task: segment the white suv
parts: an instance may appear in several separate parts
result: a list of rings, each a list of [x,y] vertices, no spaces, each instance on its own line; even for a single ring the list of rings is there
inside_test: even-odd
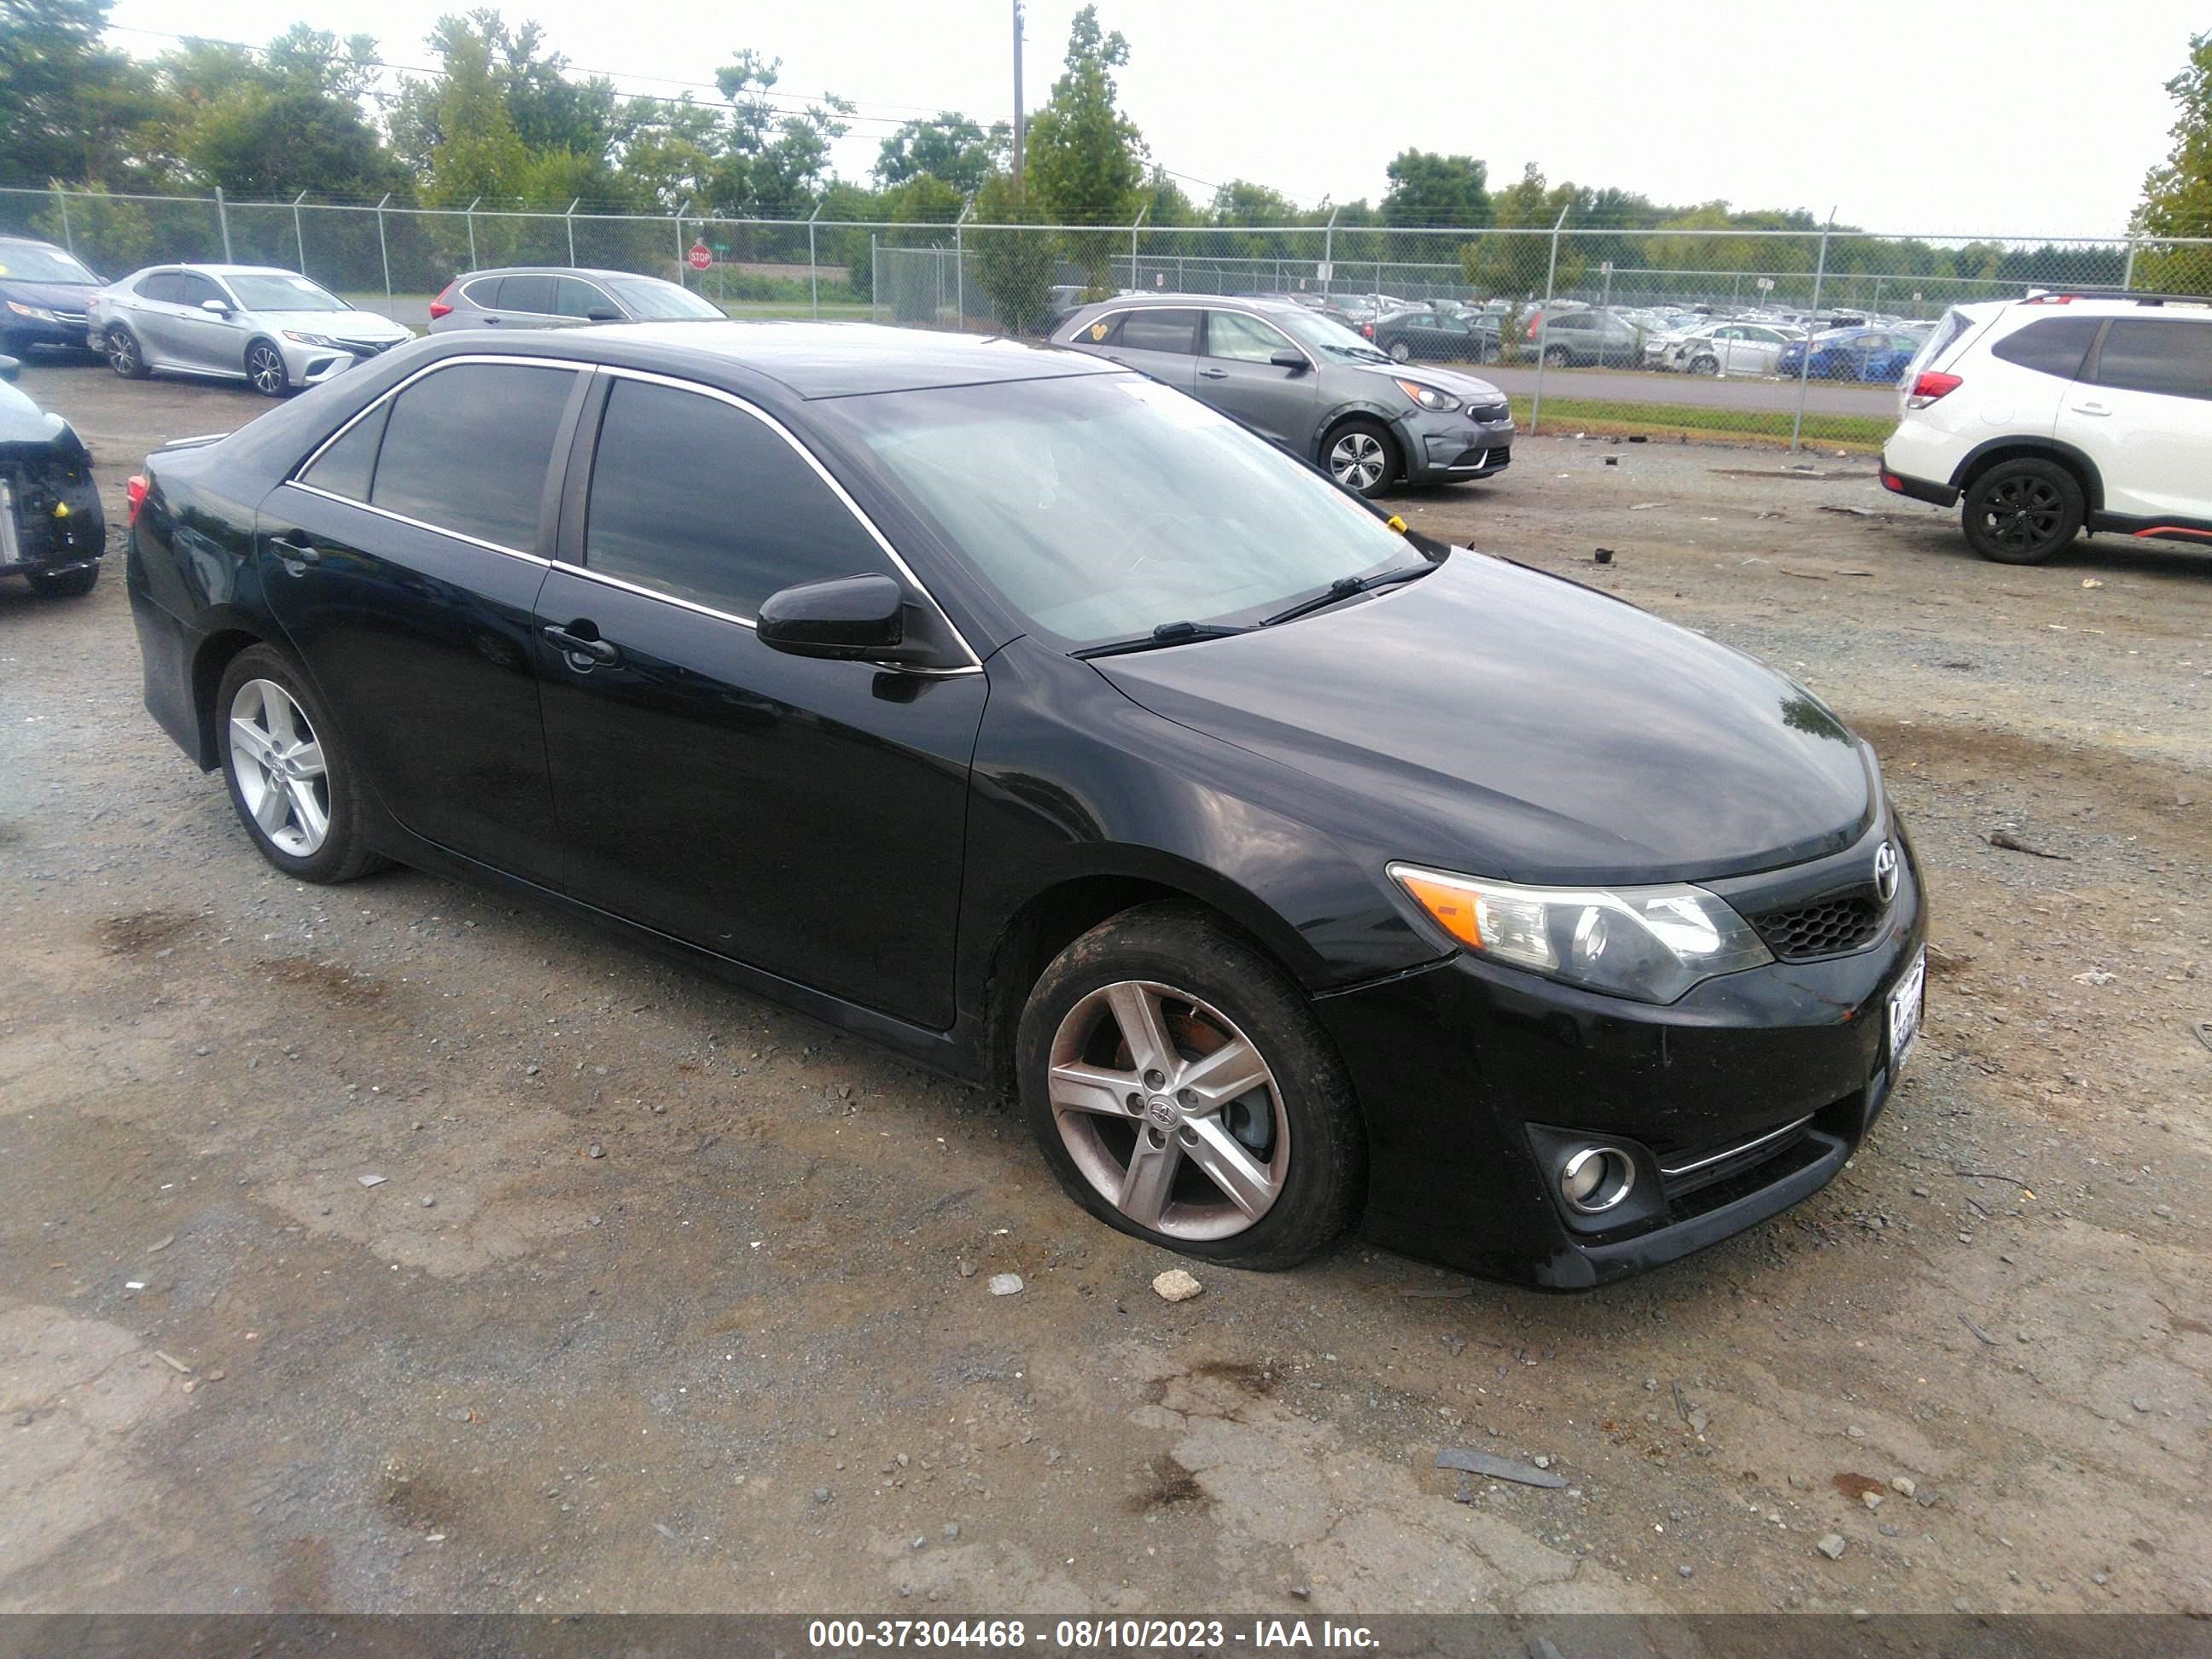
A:
[[[1958,307],[1948,313],[1902,376],[1900,422],[1883,448],[1880,480],[1890,490],[1946,507],[1961,501],[1965,537],[1983,557],[2008,563],[2038,563],[2062,551],[2083,528],[2147,538],[2179,538],[2212,544],[2212,300],[2085,289]]]

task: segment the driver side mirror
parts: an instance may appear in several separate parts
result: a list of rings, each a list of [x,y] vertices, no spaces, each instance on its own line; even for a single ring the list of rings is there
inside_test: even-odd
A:
[[[200,302],[199,307],[202,311],[215,315],[226,318],[232,314],[233,307],[222,299],[207,299]]]
[[[1271,365],[1297,372],[1304,372],[1311,367],[1309,360],[1301,353],[1291,348],[1283,348],[1273,352],[1269,360]]]
[[[870,574],[803,583],[778,591],[762,603],[755,628],[761,644],[794,656],[929,667],[957,665],[959,653],[944,635],[944,626],[927,606],[910,601],[905,589],[890,576]]]
[[[591,322],[606,322],[623,320],[623,313],[613,308],[603,306],[590,308],[586,313],[586,321]]]

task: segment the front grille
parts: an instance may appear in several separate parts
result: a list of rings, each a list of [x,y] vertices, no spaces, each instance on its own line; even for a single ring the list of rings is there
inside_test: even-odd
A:
[[[1882,906],[1869,896],[1835,896],[1797,908],[1771,911],[1751,918],[1753,927],[1776,957],[1786,961],[1800,961],[1847,953],[1863,947],[1874,939],[1881,923]]]
[[[81,311],[56,310],[53,314],[58,323],[73,325],[84,324],[87,320],[87,313]]]
[[[1504,421],[1510,416],[1510,404],[1501,401],[1492,404],[1471,404],[1468,411],[1471,418],[1479,422],[1490,423]]]
[[[386,341],[341,341],[337,343],[343,349],[359,358],[368,358],[382,354],[396,343]]]

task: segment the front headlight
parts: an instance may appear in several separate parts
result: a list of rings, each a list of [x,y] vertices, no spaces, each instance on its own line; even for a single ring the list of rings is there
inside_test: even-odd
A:
[[[283,331],[285,338],[295,343],[314,347],[335,349],[338,343],[328,337],[319,334],[287,330]]]
[[[1693,885],[1674,884],[1607,889],[1534,888],[1483,880],[1404,864],[1392,864],[1389,872],[1437,923],[1467,948],[1489,958],[1602,992],[1656,1004],[1670,1004],[1705,979],[1770,963],[1773,957],[1751,927],[1722,899]]]
[[[51,323],[58,320],[54,313],[50,310],[11,301],[7,301],[8,309],[18,316]]]
[[[1415,380],[1399,378],[1394,382],[1420,407],[1432,411],[1447,412],[1459,408],[1461,400],[1455,395]]]

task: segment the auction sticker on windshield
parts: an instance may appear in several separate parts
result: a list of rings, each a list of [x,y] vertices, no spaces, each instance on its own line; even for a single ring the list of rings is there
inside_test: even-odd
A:
[[[1889,1077],[1893,1084],[1919,1032],[1924,1004],[1925,971],[1925,948],[1914,957],[1912,965],[1890,994],[1887,1012],[1890,1060]]]

